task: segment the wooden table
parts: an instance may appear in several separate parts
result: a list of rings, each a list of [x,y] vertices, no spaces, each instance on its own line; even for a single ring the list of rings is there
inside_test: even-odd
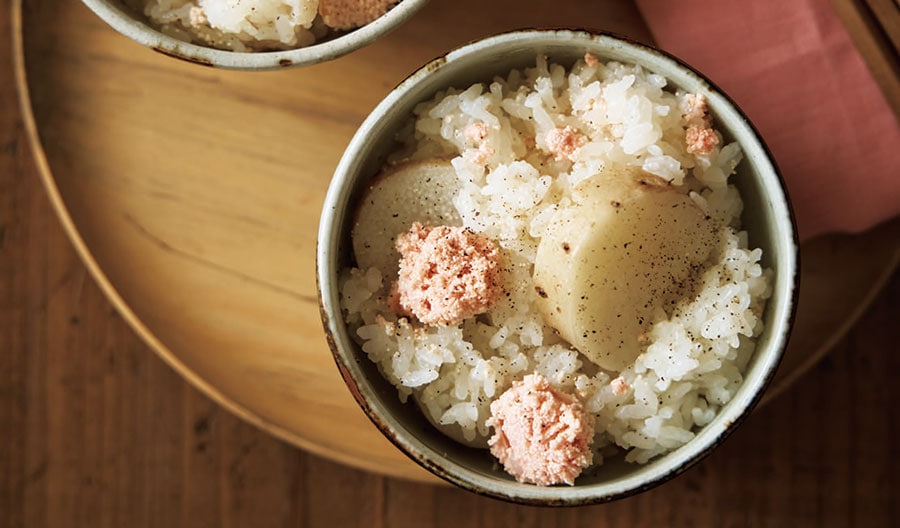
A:
[[[23,129],[13,84],[8,37],[0,42],[0,233],[0,432],[0,526],[500,526],[697,525],[772,526],[900,526],[900,415],[893,405],[898,395],[895,379],[900,363],[894,332],[900,310],[900,275],[895,277],[862,319],[823,362],[770,405],[758,411],[721,449],[676,480],[652,491],[608,505],[560,510],[514,506],[447,487],[412,483],[353,470],[300,451],[235,418],[187,384],[148,349],[114,311],[71,248],[41,188]],[[0,2],[0,25],[9,27],[8,2]]]

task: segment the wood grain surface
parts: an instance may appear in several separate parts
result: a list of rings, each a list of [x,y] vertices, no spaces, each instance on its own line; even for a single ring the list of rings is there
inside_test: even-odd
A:
[[[32,159],[16,100],[8,38],[0,41],[0,232],[0,436],[0,526],[509,526],[900,526],[900,413],[896,412],[898,357],[895,332],[900,306],[900,277],[895,276],[863,317],[824,361],[747,421],[722,448],[682,476],[655,490],[608,505],[560,510],[509,505],[447,487],[414,483],[351,469],[297,449],[240,420],[191,387],[148,348],[114,310],[74,252],[48,202]],[[0,27],[10,27],[8,0],[0,2]]]
[[[39,167],[65,225],[94,277],[139,334],[178,372],[234,413],[307,450],[361,468],[424,481],[437,479],[410,461],[373,427],[345,388],[329,352],[320,321],[314,270],[317,224],[329,179],[347,143],[368,112],[404,77],[428,61],[465,42],[502,31],[544,23],[561,26],[596,24],[646,40],[646,29],[632,3],[574,0],[558,5],[536,3],[531,10],[514,11],[515,1],[501,0],[484,7],[479,0],[429,3],[410,23],[372,45],[339,60],[306,68],[266,72],[238,72],[203,68],[154,53],[117,34],[81,4],[56,0],[31,0],[21,5],[22,60],[34,122],[34,143],[40,143]]]

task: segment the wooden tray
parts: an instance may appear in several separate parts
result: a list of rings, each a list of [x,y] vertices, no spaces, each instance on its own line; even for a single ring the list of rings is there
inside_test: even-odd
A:
[[[468,40],[523,26],[593,26],[650,41],[642,21],[630,2],[535,2],[528,11],[509,1],[435,1],[390,37],[338,61],[307,68],[264,73],[218,71],[183,63],[142,48],[108,28],[77,1],[31,0],[14,4],[17,74],[27,127],[44,183],[66,230],[90,271],[126,320],[168,364],[230,411],[286,440],[325,457],[392,476],[428,481],[434,478],[402,455],[369,423],[344,386],[330,357],[318,317],[314,269],[315,238],[321,203],[333,169],[352,133],[371,108],[402,78],[433,57]],[[893,222],[861,237],[833,236],[803,246],[802,297],[794,337],[768,398],[783,390],[822,355],[856,319],[897,265],[900,224]]]

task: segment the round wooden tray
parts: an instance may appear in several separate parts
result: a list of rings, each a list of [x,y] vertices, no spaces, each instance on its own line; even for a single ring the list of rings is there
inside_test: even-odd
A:
[[[263,73],[220,71],[183,63],[142,48],[109,29],[78,2],[31,0],[13,3],[17,72],[26,125],[44,183],[64,226],[92,274],[127,321],[161,357],[188,380],[237,415],[302,448],[354,466],[394,476],[426,481],[434,478],[403,456],[369,423],[344,386],[328,350],[318,315],[314,270],[315,238],[321,203],[333,169],[346,143],[369,110],[402,78],[428,60],[464,42],[504,30],[528,26],[592,26],[650,40],[642,21],[629,2],[534,3],[529,11],[510,1],[432,2],[401,29],[373,45],[340,60],[307,68]],[[899,225],[896,221],[864,235],[828,237],[803,245],[801,302],[792,341],[768,399],[783,390],[823,354],[855,320],[898,264]]]

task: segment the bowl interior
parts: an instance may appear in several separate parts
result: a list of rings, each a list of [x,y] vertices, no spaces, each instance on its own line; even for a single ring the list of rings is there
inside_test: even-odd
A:
[[[325,325],[337,361],[350,388],[364,409],[385,434],[411,457],[444,478],[471,490],[513,501],[538,504],[580,504],[606,501],[648,488],[680,472],[717,444],[751,408],[774,372],[785,345],[794,306],[797,245],[789,206],[779,174],[759,137],[743,115],[704,78],[664,53],[607,35],[561,30],[513,32],[470,44],[428,64],[399,85],[369,116],[349,145],[339,165],[326,198],[319,234],[318,277]],[[461,88],[507,74],[510,69],[533,66],[538,54],[545,54],[551,61],[570,66],[589,51],[603,60],[614,60],[639,64],[668,78],[670,86],[705,95],[718,128],[728,138],[741,142],[745,156],[733,178],[744,199],[743,227],[750,233],[750,246],[763,248],[763,264],[775,271],[774,291],[764,314],[766,329],[758,339],[757,350],[745,373],[745,380],[731,402],[686,445],[645,465],[628,464],[619,456],[585,472],[572,487],[541,487],[519,484],[501,470],[487,451],[464,447],[435,430],[412,403],[401,404],[395,388],[390,385],[352,339],[342,321],[337,283],[338,270],[353,263],[349,233],[354,205],[369,179],[378,172],[395,143],[396,131],[410,118],[414,106],[449,85]]]
[[[144,2],[140,0],[82,0],[92,11],[117,31],[142,45],[173,57],[198,64],[232,69],[255,70],[265,70],[296,66],[306,66],[334,59],[371,43],[400,25],[426,4],[428,0],[402,0],[381,17],[364,26],[321,41],[309,46],[286,50],[266,52],[236,52],[217,49],[183,41],[162,33],[149,24],[147,18],[142,14]]]

